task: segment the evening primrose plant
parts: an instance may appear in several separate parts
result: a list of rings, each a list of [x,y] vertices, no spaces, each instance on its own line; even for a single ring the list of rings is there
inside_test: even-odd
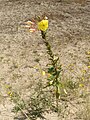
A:
[[[40,17],[37,18],[39,18],[37,22],[35,23],[34,23],[31,21],[27,21],[26,24],[30,24],[29,27],[29,31],[31,32],[35,32],[35,30],[39,29],[37,30],[41,31],[41,36],[42,34],[43,41],[45,45],[47,50],[47,54],[49,55],[50,64],[49,64],[47,72],[48,76],[47,79],[47,81],[48,79],[47,84],[45,88],[47,87],[51,87],[52,86],[55,92],[56,100],[57,108],[58,106],[58,100],[60,96],[60,90],[62,86],[61,82],[60,81],[61,77],[61,73],[62,69],[60,64],[58,64],[59,58],[60,57],[55,56],[51,48],[51,46],[49,42],[49,40],[47,40],[46,33],[47,33],[48,25],[48,18],[45,16],[41,21]],[[35,28],[35,24],[37,25],[37,29]]]

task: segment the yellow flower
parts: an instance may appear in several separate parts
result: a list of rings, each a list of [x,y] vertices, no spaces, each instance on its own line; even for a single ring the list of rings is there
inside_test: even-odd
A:
[[[87,54],[90,55],[90,51],[88,51]]]
[[[45,76],[45,71],[42,71],[42,75]]]
[[[90,68],[90,66],[87,67]]]
[[[8,91],[8,94],[11,98],[13,94],[11,91]]]
[[[84,87],[84,84],[79,84],[79,87]]]
[[[43,20],[39,22],[38,23],[38,29],[42,31],[46,31],[48,28],[48,20]]]

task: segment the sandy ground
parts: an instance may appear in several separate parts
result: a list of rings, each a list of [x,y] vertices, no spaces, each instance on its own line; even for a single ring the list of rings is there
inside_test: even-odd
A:
[[[33,85],[33,80],[36,84],[38,79],[40,78],[40,74],[34,67],[38,65],[39,64],[35,61],[38,59],[42,69],[43,69],[47,66],[48,60],[46,52],[45,45],[44,45],[39,31],[38,31],[34,33],[29,33],[22,25],[24,22],[35,17],[35,15],[41,15],[45,13],[48,16],[49,20],[48,38],[54,52],[56,54],[60,57],[60,61],[63,67],[64,73],[67,78],[74,78],[72,79],[76,81],[77,77],[80,77],[82,73],[81,72],[82,69],[88,70],[87,66],[89,62],[89,60],[87,57],[86,52],[90,51],[90,2],[89,0],[85,2],[74,2],[71,0],[70,1],[64,0],[61,2],[58,0],[0,0],[0,84],[1,82],[0,88],[0,92],[1,96],[0,101],[0,120],[14,120],[15,113],[11,112],[11,111],[14,105],[10,100],[7,95],[4,84],[9,84],[16,90],[21,92],[24,96],[26,95],[30,96],[30,90]],[[71,114],[67,115],[66,114],[67,118],[60,118],[63,120],[79,120],[75,115],[75,108],[71,108]],[[48,114],[46,118],[48,120],[57,120],[56,114]],[[74,65],[73,70],[72,72],[69,71],[67,67],[72,64]],[[70,109],[70,105],[68,109]],[[89,76],[89,71],[88,74]]]

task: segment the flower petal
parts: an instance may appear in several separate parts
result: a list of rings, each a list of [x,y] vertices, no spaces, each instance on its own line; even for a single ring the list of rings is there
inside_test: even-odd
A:
[[[26,21],[28,22],[24,22],[29,25],[34,25],[35,23],[31,21]]]
[[[35,32],[36,30],[37,29],[31,28],[30,27],[29,32]]]

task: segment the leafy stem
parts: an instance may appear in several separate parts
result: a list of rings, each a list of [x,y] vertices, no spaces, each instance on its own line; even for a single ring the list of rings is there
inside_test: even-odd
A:
[[[60,94],[60,85],[61,87],[60,79],[60,75],[62,68],[61,70],[61,65],[58,65],[58,61],[59,59],[57,56],[56,58],[51,48],[51,46],[47,40],[46,37],[46,31],[44,32],[45,31],[41,31],[41,34],[45,44],[47,51],[48,56],[49,54],[49,59],[51,62],[51,64],[49,65],[51,65],[48,69],[48,73],[49,73],[51,77],[47,79],[49,80],[48,84],[49,82],[49,86],[53,86],[54,87],[56,92],[55,91],[56,100],[56,105],[58,110],[58,102]]]

